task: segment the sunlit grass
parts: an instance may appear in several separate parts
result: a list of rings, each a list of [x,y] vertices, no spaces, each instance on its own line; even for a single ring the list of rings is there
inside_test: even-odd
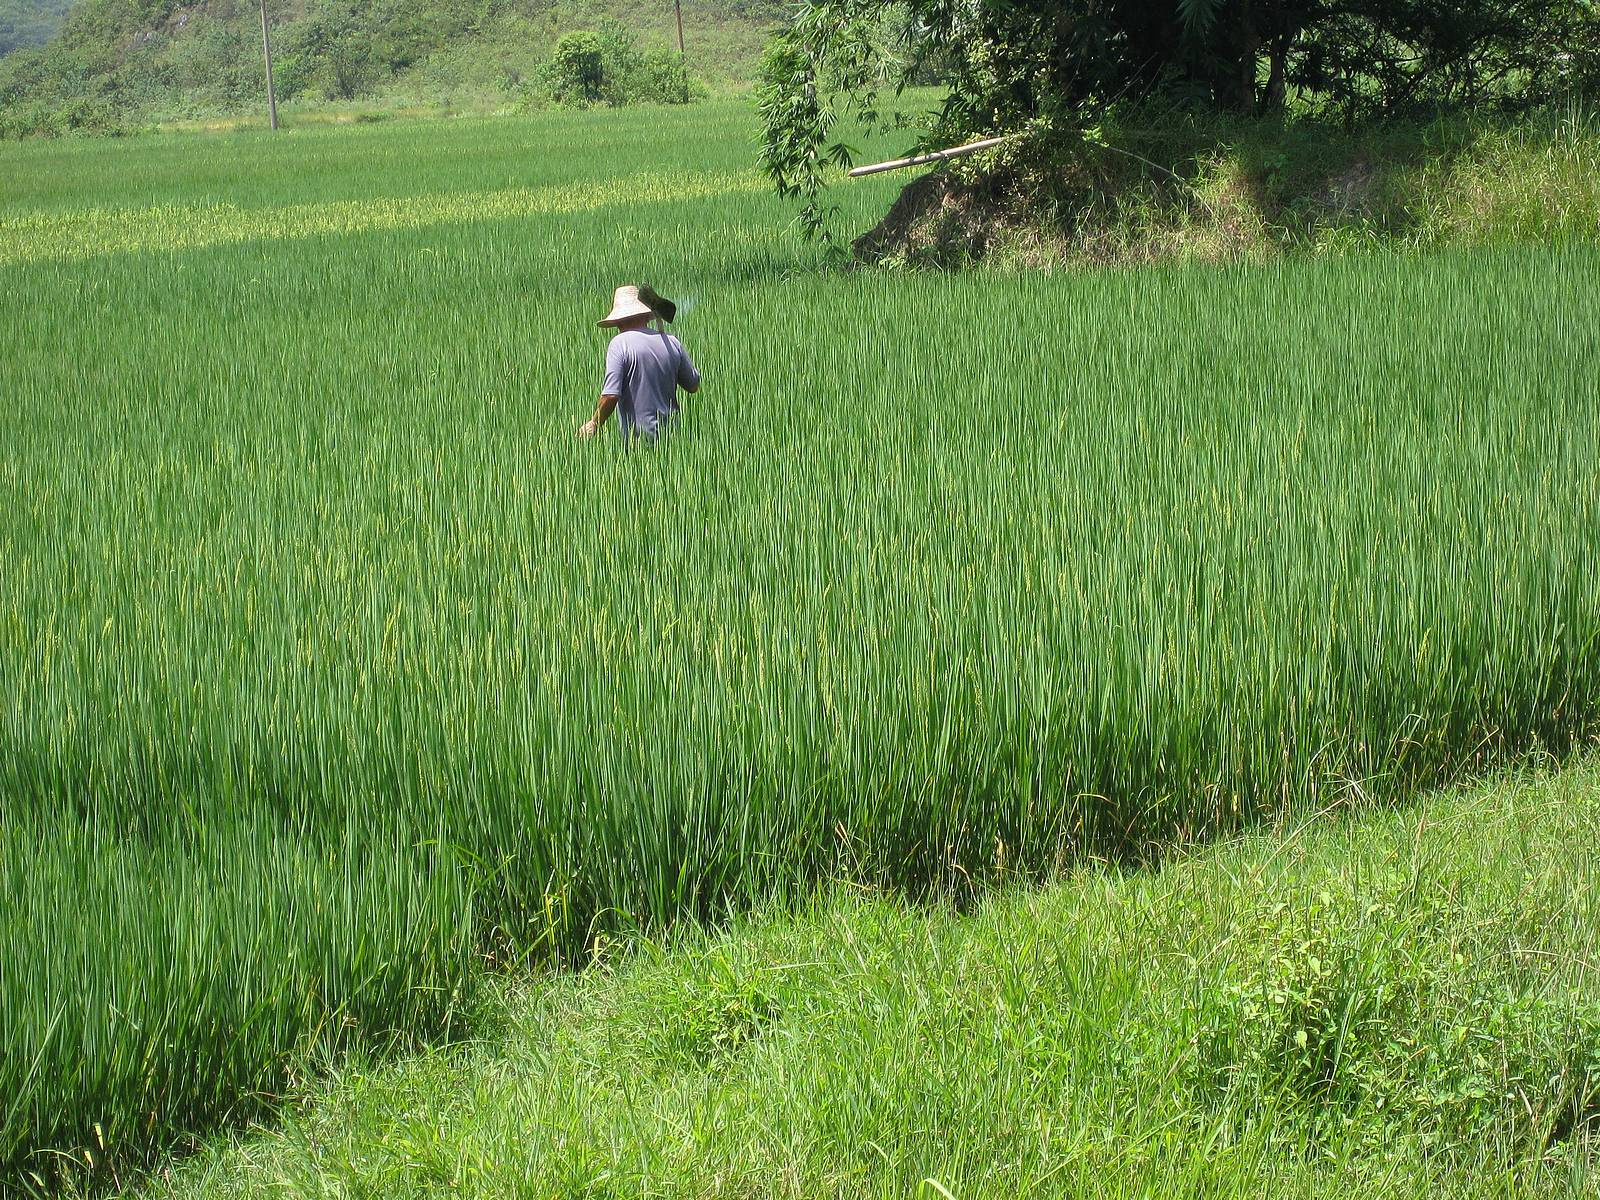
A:
[[[328,235],[354,235],[382,231],[587,212],[602,208],[632,207],[665,201],[714,202],[742,193],[755,193],[766,186],[754,171],[737,174],[646,174],[609,180],[604,188],[583,184],[296,204],[274,207],[244,207],[228,204],[95,209],[0,218],[0,263],[93,258],[139,251],[163,252],[250,241],[286,241]]]

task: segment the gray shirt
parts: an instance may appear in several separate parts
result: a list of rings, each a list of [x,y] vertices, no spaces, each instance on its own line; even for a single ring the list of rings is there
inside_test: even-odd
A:
[[[620,430],[624,437],[639,436],[653,438],[667,426],[678,410],[677,387],[693,390],[699,386],[700,376],[680,341],[672,335],[646,328],[616,333],[608,345],[602,395],[616,395]]]

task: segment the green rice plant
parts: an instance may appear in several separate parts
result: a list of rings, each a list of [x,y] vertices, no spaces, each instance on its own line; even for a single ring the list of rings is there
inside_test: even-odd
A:
[[[26,1186],[43,1188],[66,1179],[95,1176],[105,1165],[222,1119],[247,1117],[272,1101],[311,1062],[352,1046],[448,1035],[468,1000],[473,903],[446,850],[425,855],[410,842],[395,843],[366,822],[295,839],[267,824],[215,813],[202,825],[179,816],[159,835],[129,838],[115,826],[46,813],[7,822],[0,886],[7,935],[0,947],[0,975],[7,979],[0,1042],[8,1089],[0,1114],[0,1156]],[[63,1158],[30,1153],[50,1146],[70,1151]]]
[[[1141,871],[1089,865],[1044,888],[999,888],[966,914],[841,887],[809,904],[655,938],[628,938],[592,970],[510,980],[497,990],[495,1035],[386,1064],[354,1064],[296,1108],[284,1127],[217,1144],[130,1194],[157,1199],[278,1200],[284,1193],[489,1198],[574,1194],[877,1197],[1252,1197],[1589,1198],[1600,1180],[1600,1021],[1592,974],[1599,946],[1600,773],[1591,759],[1556,770],[1516,770],[1469,788],[1429,794],[1423,808],[1290,822]]]
[[[1536,747],[1559,754],[1593,733],[1600,708],[1600,424],[1595,401],[1600,254],[1581,244],[1121,274],[944,277],[817,274],[782,205],[747,182],[749,115],[728,105],[658,116],[671,137],[603,115],[140,143],[116,159],[105,146],[12,148],[0,221],[0,314],[13,334],[0,365],[0,881],[1,1161],[8,1180],[50,1175],[51,1149],[131,1159],[270,1098],[309,1057],[376,1038],[447,1036],[471,992],[471,959],[573,961],[604,931],[713,916],[838,875],[919,894],[1054,870],[1085,855],[1142,857],[1300,803],[1399,795]],[[681,330],[708,379],[671,441],[637,453],[573,440],[598,383],[604,303],[615,283],[644,278],[683,300]],[[894,185],[876,182],[846,198],[863,221]]]

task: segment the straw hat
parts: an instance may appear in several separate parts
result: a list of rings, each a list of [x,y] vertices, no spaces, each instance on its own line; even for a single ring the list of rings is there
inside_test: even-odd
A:
[[[616,288],[611,312],[597,324],[601,327],[613,326],[626,319],[643,316],[652,317],[657,315],[650,306],[641,300],[638,287],[633,285],[626,285]]]

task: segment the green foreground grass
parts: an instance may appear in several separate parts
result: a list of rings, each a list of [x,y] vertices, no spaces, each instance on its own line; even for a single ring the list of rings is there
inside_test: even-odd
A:
[[[386,1067],[352,1067],[293,1106],[279,1129],[215,1147],[136,1192],[148,1198],[660,1196],[882,1197],[1583,1196],[1600,1183],[1600,771],[1593,760],[1556,775],[1529,771],[1411,807],[1298,822],[1146,872],[1087,867],[1046,889],[1001,891],[968,917],[841,891],[803,913],[741,920],[727,931],[597,946],[598,958],[583,974],[506,983],[486,1009],[481,1040]]]
[[[0,148],[0,394],[0,1124],[0,1172],[8,1183],[93,1162],[119,1169],[276,1103],[308,1063],[457,1037],[493,964],[580,960],[597,932],[627,934],[806,896],[820,877],[919,894],[1052,873],[1091,854],[1139,859],[1310,803],[1411,794],[1533,750],[1562,756],[1600,720],[1600,252],[1579,240],[1412,255],[1356,254],[1249,269],[943,277],[822,273],[750,166],[752,114],[726,102],[637,122],[627,113]],[[684,302],[681,331],[707,376],[678,437],[648,453],[573,441],[594,400],[604,336],[593,327],[616,283],[644,279]],[[888,204],[894,180],[840,193],[858,228]]]

